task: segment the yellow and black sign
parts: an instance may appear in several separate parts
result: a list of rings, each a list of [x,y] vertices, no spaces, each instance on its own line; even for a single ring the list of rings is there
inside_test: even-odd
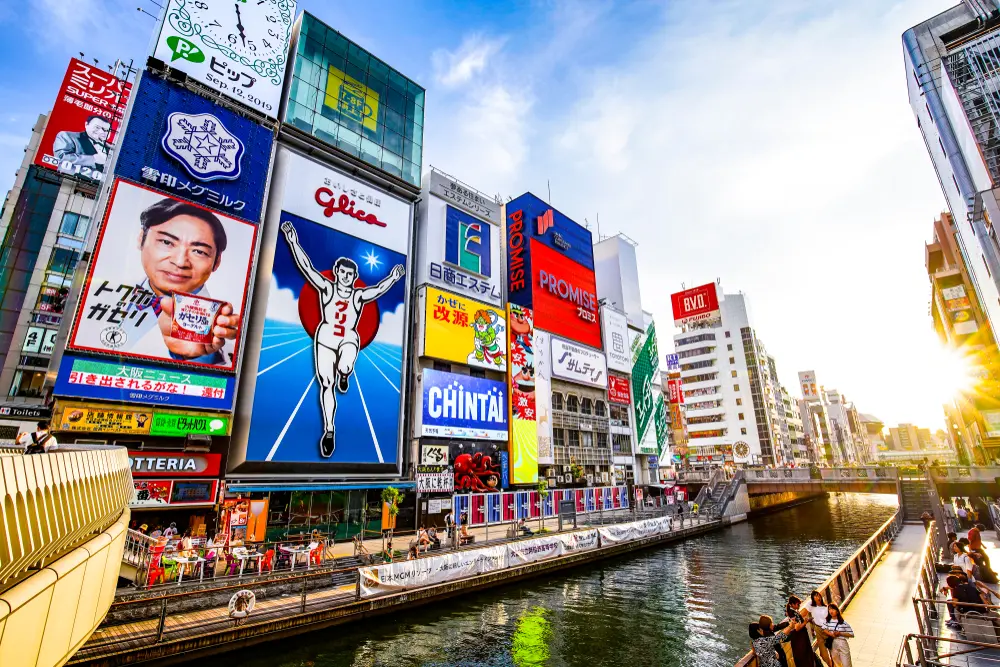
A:
[[[229,435],[231,427],[230,415],[184,411],[169,411],[144,409],[140,407],[110,406],[97,403],[60,402],[52,420],[53,430],[57,432],[92,433],[105,433],[181,437],[191,434]]]
[[[148,434],[152,417],[152,411],[136,411],[78,406],[67,406],[58,414],[59,418],[54,425],[55,431],[98,433],[138,434]]]

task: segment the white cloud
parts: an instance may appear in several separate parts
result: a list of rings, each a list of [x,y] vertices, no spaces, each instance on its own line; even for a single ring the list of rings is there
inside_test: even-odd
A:
[[[441,86],[452,87],[467,83],[485,70],[490,59],[499,52],[505,42],[505,38],[489,38],[481,34],[473,34],[466,36],[460,47],[455,51],[449,51],[442,49],[435,51],[432,57],[436,80]]]
[[[404,338],[405,309],[402,303],[396,307],[396,311],[387,311],[382,313],[378,331],[374,340],[389,345],[396,346],[400,346]]]
[[[297,296],[291,289],[278,287],[276,281],[272,278],[270,282],[267,304],[267,319],[296,324],[302,324],[298,311],[298,301]]]

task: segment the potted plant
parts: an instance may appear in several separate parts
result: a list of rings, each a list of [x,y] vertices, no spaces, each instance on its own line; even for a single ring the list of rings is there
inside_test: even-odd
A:
[[[391,562],[392,556],[392,538],[399,509],[398,505],[403,496],[402,492],[398,489],[389,485],[381,492],[381,499],[383,503],[383,512],[388,512],[389,520],[386,524],[388,529],[383,532],[383,552],[388,554],[388,558]],[[388,537],[388,550],[386,547],[386,537]]]
[[[536,488],[539,496],[539,532],[545,532],[544,521],[544,502],[549,494],[548,485],[546,479],[542,477],[539,477]]]

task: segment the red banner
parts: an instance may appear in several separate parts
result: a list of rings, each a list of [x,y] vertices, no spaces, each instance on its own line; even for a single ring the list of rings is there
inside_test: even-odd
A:
[[[669,403],[679,405],[684,403],[684,399],[682,387],[682,379],[669,379],[668,383]]]
[[[602,349],[601,331],[598,319],[598,305],[594,272],[533,238],[530,242],[531,260],[533,312],[537,328],[591,347]]]
[[[70,63],[35,156],[34,164],[66,174],[78,176],[94,181],[103,181],[106,167],[110,162],[112,147],[130,94],[131,84],[123,82],[107,71],[74,58]]]
[[[671,295],[675,326],[680,326],[695,322],[712,319],[719,316],[720,312],[717,292],[715,283],[710,283]]]
[[[608,395],[609,401],[627,405],[631,403],[630,384],[629,378],[612,374],[608,374]]]

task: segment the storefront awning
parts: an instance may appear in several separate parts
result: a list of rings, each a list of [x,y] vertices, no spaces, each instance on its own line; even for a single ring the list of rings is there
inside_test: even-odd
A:
[[[397,481],[399,482],[315,483],[298,483],[294,482],[282,483],[258,483],[254,482],[242,483],[229,483],[226,489],[228,493],[239,492],[265,492],[298,491],[352,490],[375,489],[382,489],[390,486],[400,489],[416,489],[416,481]]]

